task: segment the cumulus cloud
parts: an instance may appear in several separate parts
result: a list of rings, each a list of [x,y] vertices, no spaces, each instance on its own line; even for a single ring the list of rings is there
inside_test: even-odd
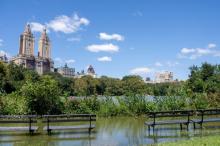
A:
[[[58,57],[54,59],[54,61],[60,64],[64,62],[63,61],[61,58]]]
[[[124,37],[122,35],[118,34],[108,34],[104,32],[100,33],[99,34],[99,39],[102,40],[110,40],[123,41],[124,39]]]
[[[57,63],[55,64],[59,64],[57,65],[60,66],[64,65],[64,63],[67,63],[69,65],[75,63],[75,60],[73,59],[66,60],[59,57],[57,57],[53,60]]]
[[[96,59],[99,61],[104,62],[108,62],[112,61],[112,58],[107,56],[104,56]]]
[[[178,63],[180,62],[174,61],[176,62],[167,61],[166,64],[168,67],[174,67],[180,64]]]
[[[75,60],[72,59],[64,61],[68,64],[72,64],[75,63]]]
[[[52,30],[56,32],[61,32],[67,34],[76,32],[81,29],[82,26],[86,26],[89,25],[90,21],[86,18],[82,17],[79,17],[76,13],[72,16],[61,15],[56,17],[52,20],[43,24],[36,22],[30,22],[31,26],[33,31],[40,32],[44,29],[42,28],[48,28],[46,29]]]
[[[159,62],[157,62],[156,61],[155,66],[160,67],[165,66],[170,67],[174,67],[180,64],[178,63],[180,62],[174,61],[175,62],[169,61],[163,63]]]
[[[155,66],[159,67],[163,66],[163,64],[159,62],[157,62],[156,61]]]
[[[216,48],[217,45],[213,43],[209,43],[211,44],[208,44],[208,48]]]
[[[49,29],[51,29],[56,32],[61,32],[66,33],[66,34],[75,32],[79,30],[82,25],[86,26],[90,23],[89,20],[83,17],[80,18],[77,14],[73,14],[75,15],[72,17],[71,17],[64,15],[59,16],[52,20],[48,23],[46,24]]]
[[[86,47],[87,50],[91,52],[109,52],[113,53],[114,52],[118,52],[119,51],[119,47],[116,45],[114,45],[110,43],[111,44],[93,44]]]
[[[32,22],[30,23],[31,29],[33,32],[42,32],[43,29],[47,27],[46,26],[41,24],[37,22]]]
[[[220,54],[220,50],[214,49],[214,47],[215,49],[217,45],[215,44],[208,44],[208,47],[206,48],[183,48],[181,49],[179,54],[176,56],[179,58],[194,59],[196,59],[203,56],[219,56],[216,54]]]
[[[4,40],[0,39],[0,48],[3,44],[3,41]]]
[[[182,54],[186,54],[195,52],[197,50],[190,48],[182,48],[181,51]]]
[[[130,71],[131,74],[139,75],[148,74],[146,73],[150,73],[154,70],[147,67],[137,67],[139,68],[135,68]]]

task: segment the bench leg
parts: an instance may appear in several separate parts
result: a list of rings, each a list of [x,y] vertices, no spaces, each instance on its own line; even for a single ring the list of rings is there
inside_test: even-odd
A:
[[[180,126],[181,131],[183,128],[181,123]]]
[[[200,126],[200,128],[203,129],[203,123],[201,121]]]
[[[29,134],[32,135],[33,135],[34,131],[35,130],[29,130]]]
[[[194,129],[196,129],[196,123],[194,121],[193,124]]]
[[[189,123],[187,123],[187,132],[189,129]]]
[[[51,131],[53,131],[51,129],[47,129],[48,136],[49,135],[51,135]]]
[[[153,134],[155,130],[155,125],[152,125],[153,129]]]
[[[152,126],[148,125],[148,133],[149,137],[151,133],[150,131],[151,127]]]

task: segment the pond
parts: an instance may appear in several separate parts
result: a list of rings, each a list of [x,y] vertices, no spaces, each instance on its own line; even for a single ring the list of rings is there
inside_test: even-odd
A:
[[[111,118],[97,118],[96,127],[90,135],[87,131],[70,131],[56,132],[49,136],[48,136],[46,132],[41,131],[37,134],[30,136],[24,133],[15,133],[17,132],[10,133],[0,132],[0,146],[26,146],[30,145],[37,146],[42,146],[46,145],[51,146],[68,146],[72,145],[77,146],[121,146],[132,146],[145,145],[163,142],[170,141],[175,141],[183,139],[189,139],[196,136],[219,135],[220,133],[220,125],[204,125],[207,128],[194,130],[191,124],[189,131],[185,130],[180,131],[179,125],[168,127],[166,126],[162,127],[158,127],[154,133],[149,135],[148,130],[144,123],[146,119],[142,117],[115,117]],[[42,125],[40,125],[42,130]]]

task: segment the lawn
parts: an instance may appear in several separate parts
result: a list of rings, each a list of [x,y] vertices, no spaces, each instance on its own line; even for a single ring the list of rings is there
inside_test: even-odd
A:
[[[201,137],[196,137],[189,140],[185,140],[174,142],[167,142],[154,145],[151,146],[220,146],[220,135],[217,136],[213,136]]]

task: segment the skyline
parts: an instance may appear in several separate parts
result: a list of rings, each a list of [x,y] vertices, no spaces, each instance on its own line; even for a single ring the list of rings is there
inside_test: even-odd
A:
[[[173,0],[168,0],[165,2],[161,0],[135,1],[124,1],[120,3],[113,1],[102,2],[97,0],[87,6],[88,1],[54,1],[52,6],[49,5],[51,1],[33,0],[29,1],[25,0],[19,2],[8,0],[2,0],[0,7],[0,18],[5,21],[0,22],[0,53],[6,52],[10,56],[14,56],[18,54],[19,42],[19,36],[23,31],[26,23],[30,23],[35,37],[35,55],[38,49],[38,44],[40,33],[45,26],[48,30],[48,34],[52,43],[52,56],[56,67],[62,65],[66,62],[68,66],[76,68],[77,72],[91,64],[94,66],[96,72],[99,76],[104,75],[121,78],[123,76],[131,74],[137,74],[145,77],[149,77],[153,78],[155,72],[168,70],[174,72],[174,78],[183,79],[188,78],[189,68],[192,64],[199,65],[203,62],[215,64],[219,63],[220,51],[219,45],[220,31],[218,27],[220,23],[218,6],[220,3],[216,0],[195,1],[183,0],[176,2]]]

